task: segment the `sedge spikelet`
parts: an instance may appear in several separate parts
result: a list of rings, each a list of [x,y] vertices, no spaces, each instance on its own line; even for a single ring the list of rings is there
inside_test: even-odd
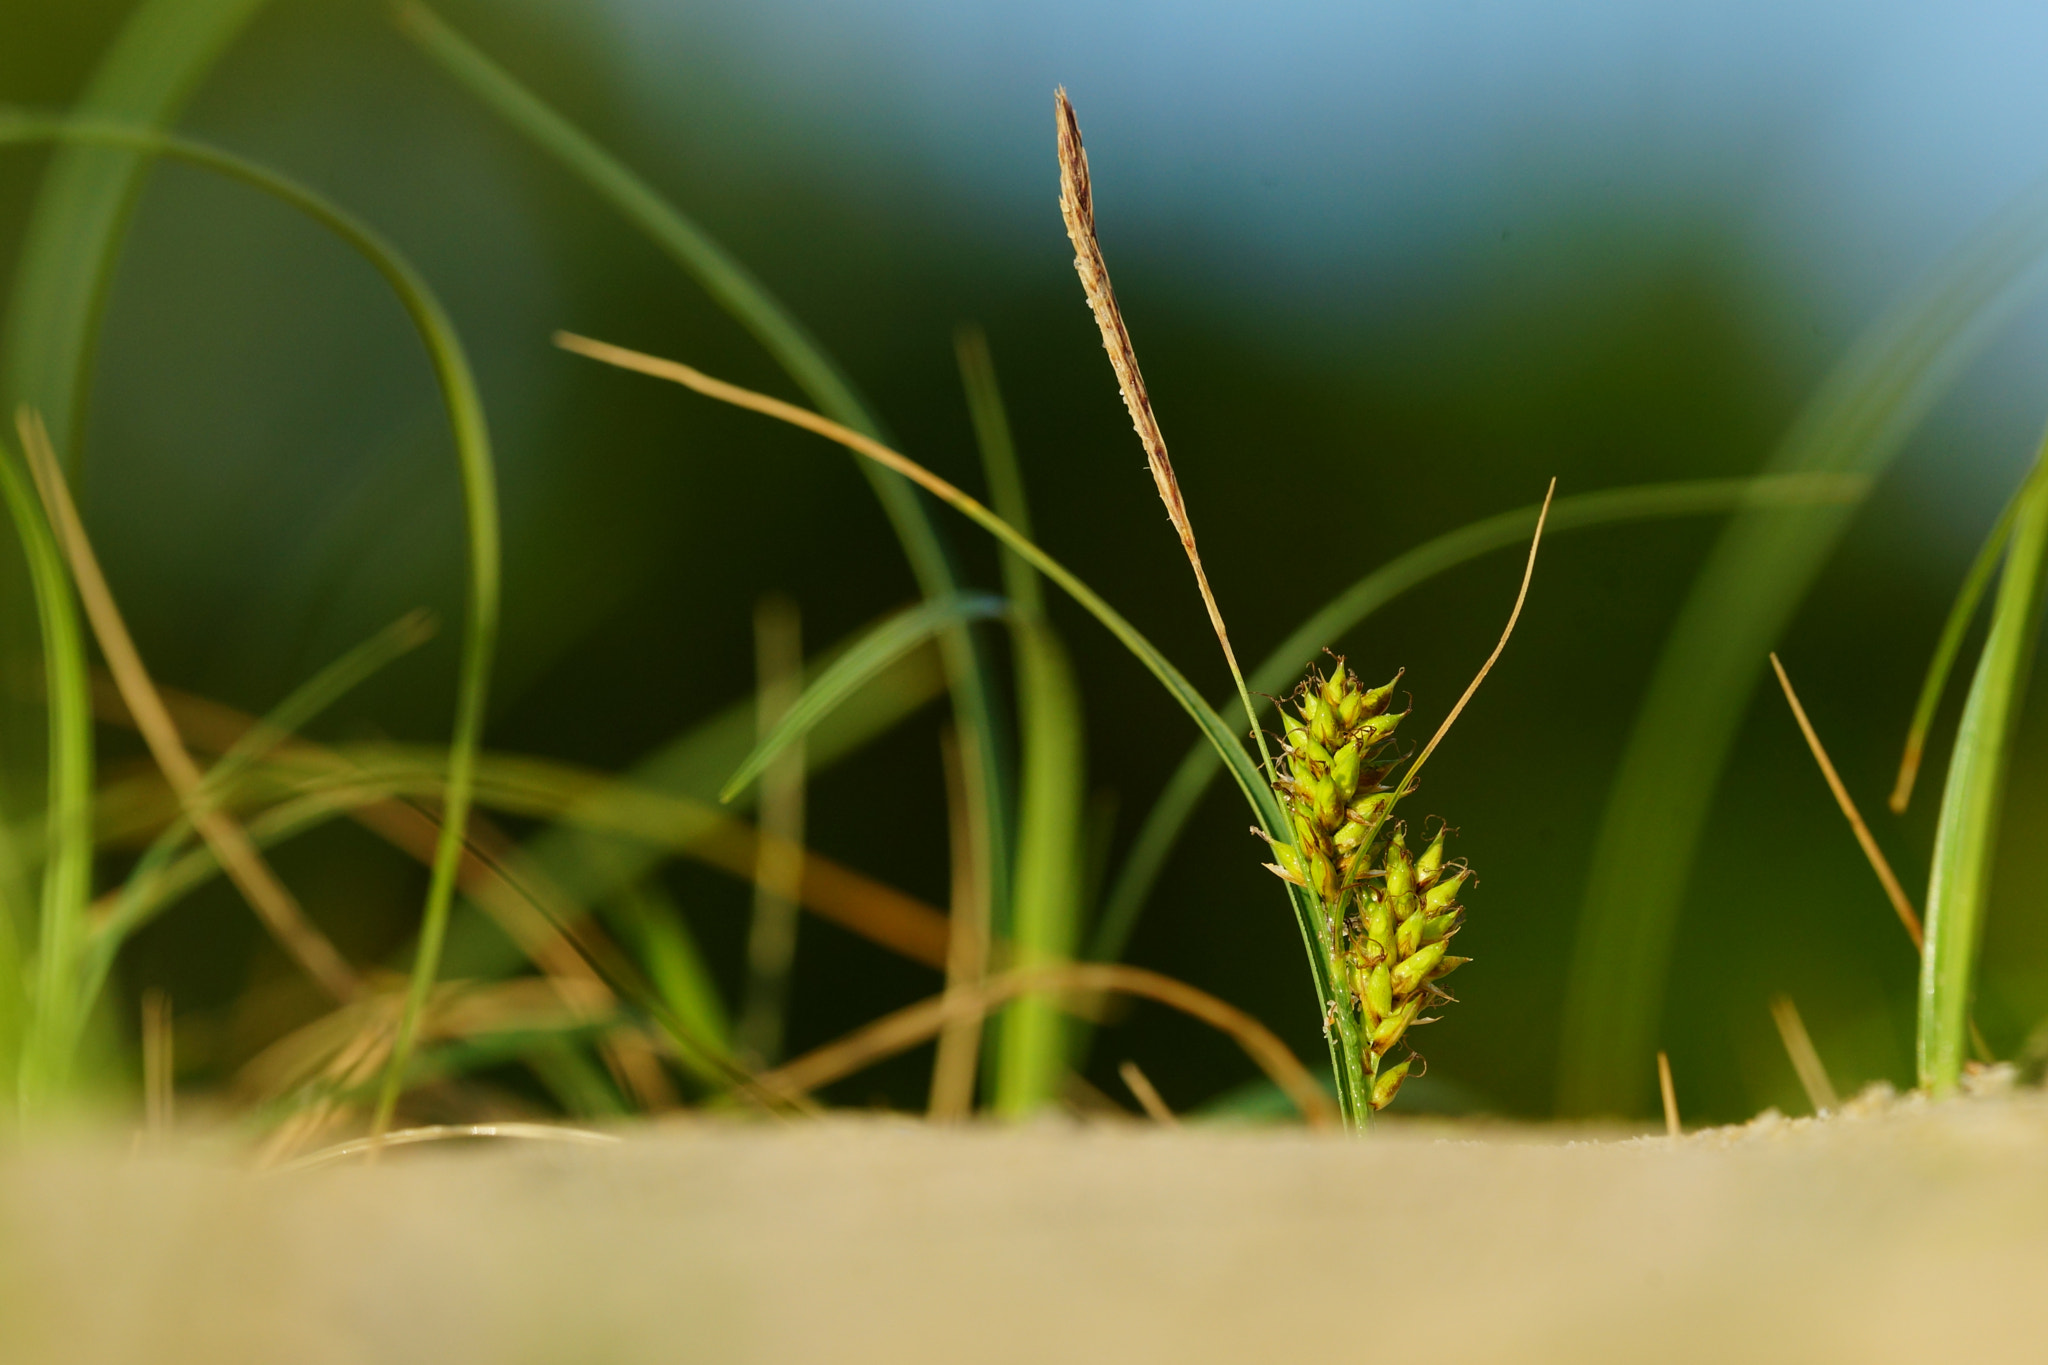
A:
[[[1419,855],[1407,848],[1405,825],[1389,820],[1396,802],[1409,791],[1385,785],[1397,761],[1392,737],[1406,713],[1390,710],[1396,679],[1371,690],[1339,658],[1328,676],[1313,671],[1282,712],[1286,733],[1275,791],[1289,816],[1292,844],[1272,841],[1272,871],[1313,895],[1331,953],[1330,976],[1337,1009],[1351,1010],[1372,1110],[1385,1108],[1419,1060],[1410,1044],[1398,1063],[1386,1060],[1416,1026],[1435,1021],[1420,1012],[1453,999],[1438,983],[1467,960],[1447,951],[1466,913],[1458,900],[1471,869],[1444,861],[1445,831],[1440,830]]]

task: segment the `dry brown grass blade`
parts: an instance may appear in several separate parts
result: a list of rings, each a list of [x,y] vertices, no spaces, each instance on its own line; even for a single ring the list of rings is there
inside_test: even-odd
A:
[[[90,545],[40,417],[24,406],[17,413],[17,425],[44,508],[69,563],[75,586],[109,668],[148,748],[196,829],[216,853],[224,870],[285,951],[332,997],[345,1002],[360,993],[360,980],[348,963],[311,922],[237,822],[203,795],[201,774],[143,664]]]
[[[1194,573],[1204,605],[1239,692],[1250,710],[1249,696],[1220,610],[1206,575],[1182,493],[1110,279],[1097,233],[1089,167],[1075,112],[1063,87],[1055,91],[1058,160],[1061,179],[1061,213],[1076,255],[1074,265],[1118,381],[1123,400],[1144,449],[1156,487]],[[1259,731],[1255,714],[1252,730]]]
[[[1178,1119],[1148,1077],[1134,1060],[1127,1059],[1120,1064],[1119,1075],[1147,1116],[1164,1127],[1180,1127]]]
[[[1923,951],[1924,939],[1922,923],[1910,899],[1878,845],[1833,764],[1792,685],[1787,672],[1776,654],[1771,652],[1769,659],[1796,721],[1831,791],[1916,950]]]
[[[953,910],[946,975],[947,991],[975,987],[983,980],[987,968],[988,902],[985,864],[977,855],[964,759],[957,733],[949,726],[941,735],[948,805]],[[982,1016],[974,1015],[948,1021],[940,1030],[930,1085],[928,1117],[939,1123],[964,1119],[971,1113],[982,1034]]]
[[[952,1018],[981,1015],[1026,992],[1114,992],[1148,998],[1195,1017],[1230,1036],[1289,1097],[1312,1127],[1333,1126],[1337,1118],[1329,1099],[1286,1045],[1257,1019],[1209,993],[1159,973],[1122,964],[1074,963],[1013,970],[972,987],[949,991],[894,1012],[758,1078],[763,1089],[798,1097],[933,1038]]]
[[[172,1010],[169,995],[160,989],[152,987],[143,992],[141,1000],[141,1042],[146,1132],[152,1142],[161,1141],[169,1135],[174,1123],[175,1057]]]
[[[623,1140],[616,1135],[555,1125],[520,1122],[422,1126],[349,1141],[307,1154],[273,1168],[275,1173],[296,1172],[394,1147],[449,1140],[494,1138],[545,1141],[594,1146],[615,1145]]]
[[[1524,574],[1508,621],[1494,649],[1437,730],[1409,767],[1398,788],[1404,794],[1413,790],[1412,784],[1416,774],[1442,741],[1501,656],[1515,628],[1527,597],[1548,512],[1554,495],[1556,480],[1553,476],[1546,491],[1526,561]]]
[[[1782,1041],[1804,1091],[1817,1114],[1830,1112],[1839,1106],[1838,1096],[1798,1011],[1788,994],[1779,993],[1770,1000],[1770,1010]]]
[[[1667,1136],[1674,1139],[1683,1135],[1672,1072],[1667,1053],[1661,1049],[1657,1055],[1660,1091]]]

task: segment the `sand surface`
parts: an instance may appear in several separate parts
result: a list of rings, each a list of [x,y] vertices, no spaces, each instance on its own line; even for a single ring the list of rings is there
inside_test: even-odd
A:
[[[13,1362],[274,1362],[1169,1361],[2035,1361],[2048,1359],[2048,1098],[2035,1093],[1941,1104],[1865,1102],[1825,1121],[1766,1121],[1683,1138],[1566,1143],[1549,1134],[1386,1127],[1364,1143],[1291,1131],[1058,1126],[945,1132],[873,1118],[778,1126],[684,1125],[600,1147],[478,1142],[388,1154],[380,1164],[254,1175],[219,1157],[33,1149],[0,1159],[0,1359]]]

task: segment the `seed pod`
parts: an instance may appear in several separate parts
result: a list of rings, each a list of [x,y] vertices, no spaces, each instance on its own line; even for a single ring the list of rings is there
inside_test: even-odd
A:
[[[1320,698],[1324,706],[1332,710],[1340,709],[1348,690],[1345,685],[1347,671],[1340,662],[1339,666],[1324,679],[1320,691]]]
[[[1363,693],[1364,712],[1368,715],[1376,715],[1385,710],[1389,703],[1394,689],[1405,670],[1401,670],[1387,684]]]
[[[1416,995],[1410,997],[1397,1008],[1386,1014],[1372,1030],[1371,1039],[1374,1051],[1382,1054],[1399,1041],[1416,1016],[1423,1002],[1423,996]]]
[[[1405,960],[1417,951],[1421,943],[1421,933],[1424,921],[1421,916],[1412,914],[1398,923],[1395,935],[1395,955],[1397,959]]]
[[[1445,955],[1437,966],[1431,970],[1428,976],[1428,980],[1433,981],[1449,975],[1459,967],[1470,962],[1472,958]]]
[[[1391,970],[1391,987],[1397,996],[1407,997],[1425,980],[1444,958],[1447,945],[1445,941],[1439,940],[1403,957]]]
[[[1412,1057],[1381,1073],[1373,1082],[1370,1103],[1374,1111],[1382,1110],[1393,1101],[1410,1069]]]
[[[1329,768],[1330,776],[1343,800],[1348,801],[1357,790],[1360,770],[1361,752],[1356,744],[1344,744],[1333,753]]]
[[[1338,887],[1336,871],[1328,857],[1318,849],[1308,857],[1309,885],[1326,904],[1334,903],[1337,897]]]
[[[1384,857],[1386,888],[1391,898],[1407,897],[1414,889],[1416,874],[1415,865],[1405,845],[1405,829],[1397,825],[1389,836]]]
[[[1393,1011],[1391,974],[1387,965],[1383,962],[1374,967],[1367,981],[1367,988],[1362,996],[1368,1020],[1376,1024]]]
[[[1440,881],[1430,887],[1425,898],[1426,909],[1432,914],[1441,913],[1455,903],[1458,892],[1471,873],[1468,867],[1448,878]]]
[[[1334,747],[1339,739],[1339,728],[1337,715],[1328,708],[1318,707],[1310,724],[1310,732],[1313,738],[1326,749]]]
[[[1395,803],[1395,793],[1390,791],[1372,793],[1353,803],[1349,811],[1351,818],[1369,826],[1381,824]]]
[[[1319,828],[1333,831],[1344,822],[1345,809],[1337,785],[1331,778],[1325,776],[1313,780],[1306,784],[1313,819]]]
[[[1304,851],[1313,850],[1321,845],[1321,833],[1309,819],[1306,813],[1297,807],[1290,811],[1290,822],[1294,830],[1296,847]]]
[[[1406,713],[1383,713],[1363,719],[1356,731],[1360,743],[1369,747],[1391,737]]]
[[[1457,907],[1445,914],[1428,917],[1422,921],[1421,942],[1429,943],[1445,939],[1460,926],[1463,916],[1463,907]]]
[[[1277,864],[1276,872],[1285,879],[1304,886],[1309,886],[1306,866],[1295,848],[1281,842],[1271,842],[1270,849]]]
[[[1383,957],[1390,956],[1393,949],[1394,936],[1391,913],[1384,897],[1377,897],[1365,908],[1362,918],[1367,939]]]
[[[1434,884],[1441,872],[1444,853],[1445,832],[1441,829],[1416,862],[1417,885],[1425,889]]]
[[[1333,843],[1340,853],[1349,853],[1357,849],[1369,830],[1368,826],[1354,818],[1350,818],[1333,833]]]

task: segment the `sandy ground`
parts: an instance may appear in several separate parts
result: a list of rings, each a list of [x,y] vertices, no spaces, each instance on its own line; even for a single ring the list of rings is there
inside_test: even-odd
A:
[[[1248,1361],[2037,1361],[2048,1359],[2048,1097],[2030,1094],[1935,1104],[1866,1100],[1825,1121],[1776,1119],[1684,1138],[1565,1143],[1546,1133],[1470,1135],[1391,1124],[1363,1143],[1290,1131],[1119,1127],[940,1132],[878,1119],[754,1128],[692,1124],[597,1148],[503,1142],[393,1152],[378,1164],[257,1175],[205,1156],[25,1151],[0,1160],[0,1359],[12,1362],[193,1362]]]

